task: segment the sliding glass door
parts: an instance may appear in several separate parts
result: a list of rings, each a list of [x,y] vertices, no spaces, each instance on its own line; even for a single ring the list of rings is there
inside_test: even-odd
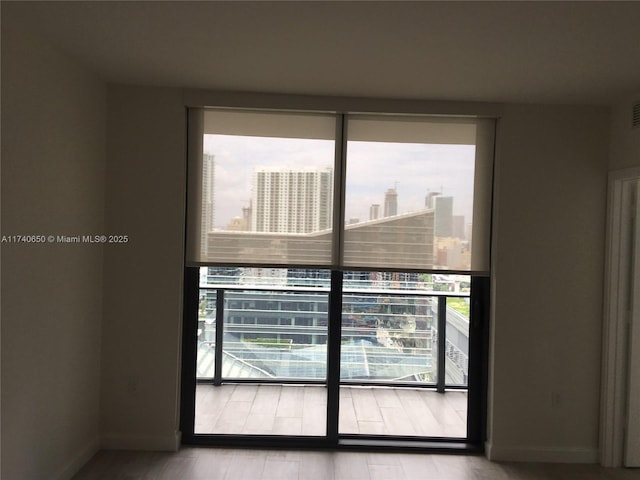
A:
[[[491,170],[490,152],[491,122],[474,119],[203,109],[189,112],[189,193],[185,287],[185,310],[182,430],[186,442],[207,443],[269,442],[334,446],[342,442],[377,441],[480,443],[482,420],[482,366],[487,290],[472,287],[488,275],[488,228]]]
[[[341,374],[339,430],[340,434],[463,439],[467,438],[467,428],[470,277],[460,275],[441,276],[435,283],[432,275],[411,273],[383,272],[365,272],[357,276],[375,278],[368,282],[358,281],[356,286],[347,281],[343,297]],[[448,290],[434,290],[444,287]],[[355,272],[347,272],[351,277]]]
[[[197,323],[191,333],[195,338],[195,382],[190,382],[195,391],[193,418],[193,436],[215,441],[215,437],[308,437],[325,441],[332,424],[338,439],[373,438],[467,442],[479,433],[469,432],[479,421],[469,424],[469,415],[478,409],[468,408],[475,400],[469,394],[472,362],[482,363],[483,329],[471,329],[471,277],[462,275],[435,275],[410,273],[357,271],[333,272],[341,278],[342,289],[332,296],[331,271],[292,269],[287,281],[274,288],[275,278],[251,278],[236,269],[203,267],[197,270]],[[329,330],[329,313],[337,297],[341,328]],[[330,361],[340,377],[330,379],[328,373]],[[338,400],[333,407],[327,400],[336,391]],[[482,292],[475,295],[476,303],[482,303]],[[339,338],[329,342],[337,330]]]
[[[249,269],[235,269],[203,267],[200,271],[200,305],[198,317],[196,375],[195,434],[319,436],[326,434],[326,394],[328,319],[328,282],[321,278],[329,272],[300,270],[294,272],[264,271],[257,275]]]

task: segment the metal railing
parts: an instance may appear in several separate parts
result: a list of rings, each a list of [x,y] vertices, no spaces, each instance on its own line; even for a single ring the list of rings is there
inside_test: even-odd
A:
[[[328,288],[225,284],[200,285],[201,301],[198,337],[198,380],[218,384],[227,380],[298,382],[302,381],[321,382],[326,381],[328,321]],[[435,387],[441,392],[446,387],[466,387],[468,372],[468,347],[469,319],[447,305],[447,297],[467,297],[469,293],[387,289],[344,288],[340,366],[342,382],[386,384],[403,383]],[[441,336],[437,333],[443,329],[448,334]]]

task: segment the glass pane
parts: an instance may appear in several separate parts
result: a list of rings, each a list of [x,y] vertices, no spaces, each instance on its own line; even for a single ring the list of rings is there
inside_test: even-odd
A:
[[[333,211],[333,183],[335,118],[331,116],[272,113],[205,111],[205,132],[203,140],[201,247],[201,260],[208,262],[246,264],[296,265],[323,265],[331,262],[331,238]]]
[[[440,300],[447,300],[446,319],[445,384],[466,387],[468,363],[464,363],[468,349],[468,300],[470,276],[399,272],[344,272],[341,360],[341,379],[343,383],[340,388],[339,433],[347,434],[461,438],[466,437],[467,415],[467,393],[465,388],[438,393],[435,388],[438,377],[438,305]]]
[[[467,391],[448,391],[441,393],[428,389],[370,386],[341,385],[340,391],[339,434],[378,435],[395,436],[465,438],[467,431]]]
[[[199,300],[198,318],[197,339],[197,354],[196,377],[198,379],[213,378],[215,370],[215,338],[216,326],[215,322],[216,314],[216,291],[209,289],[200,289]],[[201,275],[206,268],[201,268]]]
[[[224,330],[221,368],[223,384],[219,386],[199,384],[196,389],[196,408],[195,433],[293,435],[324,435],[326,430],[326,385],[304,385],[305,381],[326,381],[328,298],[329,270],[317,270],[223,267],[201,269],[201,291],[224,290]],[[260,381],[275,382],[280,381],[297,381],[296,386],[274,383],[259,385]],[[234,380],[256,380],[253,384],[245,383],[233,384]]]
[[[448,297],[446,313],[447,317],[446,322],[446,347],[445,351],[446,361],[446,376],[445,383],[449,386],[468,386],[469,350],[469,318],[470,302],[469,297]]]
[[[461,124],[443,122],[373,118],[360,119],[355,117],[349,121],[349,136],[347,146],[344,264],[348,266],[414,269],[471,270],[471,225],[473,216],[475,145],[475,126],[467,123]]]
[[[235,290],[226,292],[225,299],[224,350],[222,370],[223,378],[310,379],[326,379],[327,307],[327,293],[293,292],[266,290]]]
[[[430,275],[414,273],[388,272],[345,272],[343,283],[341,374],[343,380],[429,383],[436,384],[437,343],[433,342],[433,332],[437,325],[437,298],[428,294]]]
[[[244,378],[295,379],[325,380],[326,375],[328,304],[330,270],[289,269],[234,267],[202,267],[201,272],[201,297],[199,327],[202,331],[198,341],[211,348],[215,339],[215,299],[217,290],[224,290],[224,321],[222,379]],[[213,372],[213,366],[206,370]]]

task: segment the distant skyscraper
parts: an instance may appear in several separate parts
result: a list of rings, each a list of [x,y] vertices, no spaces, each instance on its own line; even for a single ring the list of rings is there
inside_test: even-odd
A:
[[[372,204],[370,208],[369,220],[374,220],[380,218],[380,205],[378,204]]]
[[[215,224],[215,212],[214,191],[215,169],[214,155],[205,154],[203,155],[202,174],[202,197],[201,220],[201,244],[203,253],[206,257],[207,243],[207,233],[213,231]]]
[[[389,188],[385,194],[384,209],[384,217],[388,217],[397,215],[397,193],[395,189]]]
[[[434,233],[436,237],[453,237],[453,197],[443,196],[435,196],[434,198],[435,218]]]
[[[441,192],[429,192],[425,198],[425,207],[428,208],[434,208],[434,198],[441,195]]]
[[[251,212],[251,227],[253,231],[264,232],[295,233],[307,233],[330,229],[332,224],[333,169],[329,168],[321,169],[291,169],[264,168],[254,171],[253,198]]]
[[[465,217],[462,215],[453,215],[452,220],[452,237],[464,240],[466,238],[465,233]]]
[[[252,200],[250,200],[249,205],[248,207],[243,207],[242,209],[244,224],[247,231],[251,231],[253,229],[251,224],[252,214]]]

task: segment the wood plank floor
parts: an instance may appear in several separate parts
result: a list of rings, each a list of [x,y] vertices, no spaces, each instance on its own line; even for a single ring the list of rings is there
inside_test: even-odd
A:
[[[326,427],[326,389],[322,386],[299,386],[226,384],[220,386],[198,385],[196,391],[195,433],[242,434],[308,435],[324,435]]]
[[[322,386],[309,386],[225,384],[220,386],[198,385],[196,393],[195,433],[303,435],[324,435],[326,422],[326,388]],[[340,408],[339,429],[340,433],[464,438],[466,434],[466,419],[467,397],[464,391],[453,391],[442,394],[427,390],[373,387],[348,387],[342,386],[340,390]]]
[[[593,465],[506,463],[493,463],[480,456],[444,455],[401,453],[322,452],[201,448],[184,448],[174,453],[148,452],[100,451],[72,480],[334,480],[640,480],[640,470],[608,469]]]
[[[450,391],[443,394],[428,390],[397,388],[344,387],[340,388],[340,410],[339,429],[340,433],[444,437],[465,438],[466,432],[467,393],[462,391]]]

